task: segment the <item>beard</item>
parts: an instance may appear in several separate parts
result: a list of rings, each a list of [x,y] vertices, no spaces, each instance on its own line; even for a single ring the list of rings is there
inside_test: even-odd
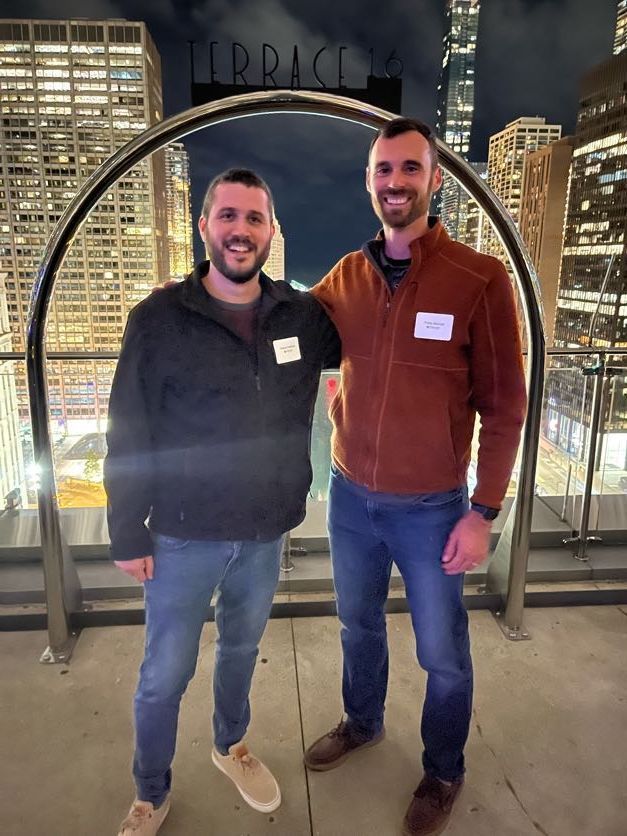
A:
[[[431,199],[431,187],[425,192],[419,193],[409,188],[401,189],[385,189],[375,193],[371,193],[371,201],[374,212],[383,224],[391,228],[401,229],[409,226],[419,218],[427,215]],[[386,195],[393,196],[408,196],[409,202],[401,206],[391,206],[385,203],[384,199]]]
[[[261,249],[255,246],[249,239],[238,236],[231,236],[219,242],[209,234],[207,238],[207,250],[210,261],[225,278],[236,284],[244,284],[253,279],[258,273],[267,260],[270,252],[271,242],[271,236]],[[226,251],[228,245],[239,244],[252,247],[255,254],[253,261],[247,265],[228,265]]]

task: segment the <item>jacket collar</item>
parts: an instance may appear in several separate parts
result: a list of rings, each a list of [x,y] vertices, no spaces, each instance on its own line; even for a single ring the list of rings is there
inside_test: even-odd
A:
[[[437,216],[429,216],[429,227],[426,233],[410,242],[410,249],[412,260],[412,268],[420,267],[424,260],[443,248],[447,244],[450,239],[446,230]],[[371,247],[382,247],[384,240],[384,232],[381,228],[373,241],[368,242],[363,249],[367,256],[369,251],[372,253]]]
[[[184,281],[182,291],[182,303],[187,307],[206,316],[214,317],[215,309],[212,298],[203,285],[202,280],[209,270],[210,260],[203,260],[197,264]],[[285,282],[277,282],[271,279],[261,271],[260,276],[261,298],[260,313],[265,313],[278,303],[289,300],[289,289]]]

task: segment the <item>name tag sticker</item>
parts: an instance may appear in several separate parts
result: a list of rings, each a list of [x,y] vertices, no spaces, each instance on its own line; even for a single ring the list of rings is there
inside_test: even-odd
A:
[[[454,320],[454,316],[449,314],[417,312],[414,331],[414,337],[418,338],[445,341],[450,341],[451,339]]]
[[[272,341],[275,353],[277,364],[283,364],[302,359],[301,358],[298,336]]]

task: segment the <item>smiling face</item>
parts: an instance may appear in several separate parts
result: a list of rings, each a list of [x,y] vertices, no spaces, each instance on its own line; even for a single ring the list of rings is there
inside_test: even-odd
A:
[[[207,254],[213,266],[227,279],[237,284],[243,284],[255,278],[268,257],[274,230],[268,197],[263,189],[238,183],[223,182],[216,186],[207,217],[201,216],[199,223],[199,230],[206,247]]]
[[[391,138],[379,137],[372,148],[366,175],[366,184],[374,210],[386,229],[404,229],[424,220],[427,215],[432,194],[440,188],[442,177],[439,167],[433,165],[430,146],[425,137],[416,131],[408,131]]]

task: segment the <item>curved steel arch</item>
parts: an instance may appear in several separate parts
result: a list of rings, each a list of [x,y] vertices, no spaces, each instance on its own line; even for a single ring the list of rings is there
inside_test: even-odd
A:
[[[61,537],[50,435],[44,337],[49,303],[56,278],[76,233],[102,195],[138,162],[169,143],[210,125],[245,117],[289,112],[337,118],[376,129],[397,115],[357,101],[329,94],[298,91],[270,91],[231,97],[185,111],[148,129],[116,152],[91,175],[63,213],[48,242],[32,291],[27,324],[27,370],[35,465],[39,472],[38,500],[48,619],[49,648],[42,658],[48,661],[64,661],[71,654],[72,638],[69,615],[79,599],[76,574]],[[528,367],[529,409],[523,436],[522,460],[516,501],[488,575],[488,584],[500,593],[505,605],[505,624],[515,632],[521,627],[540,421],[544,360],[544,340],[537,282],[532,264],[512,219],[490,190],[465,161],[438,140],[440,163],[471,195],[488,216],[510,259],[524,307],[529,353]]]

